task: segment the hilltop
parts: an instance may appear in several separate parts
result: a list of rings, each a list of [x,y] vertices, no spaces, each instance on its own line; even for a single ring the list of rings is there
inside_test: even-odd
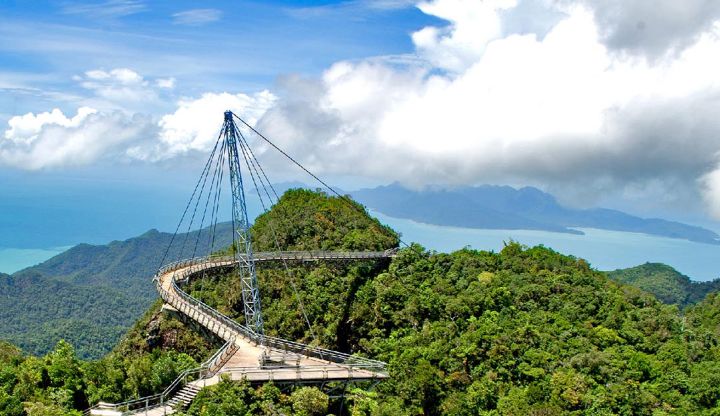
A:
[[[701,301],[710,293],[720,291],[720,279],[709,282],[693,282],[689,277],[682,274],[670,266],[660,263],[648,263],[634,267],[607,272],[609,277],[619,282],[640,288],[654,295],[661,301],[667,304],[675,304],[682,308]]]

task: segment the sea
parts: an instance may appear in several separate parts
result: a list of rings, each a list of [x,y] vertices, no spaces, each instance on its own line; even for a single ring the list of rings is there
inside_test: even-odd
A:
[[[696,281],[707,281],[720,278],[720,246],[644,234],[585,228],[579,228],[585,235],[581,235],[530,230],[490,230],[433,225],[387,216],[376,212],[372,212],[380,221],[401,232],[403,241],[407,243],[416,242],[428,249],[440,252],[450,252],[467,247],[474,249],[500,251],[507,242],[515,241],[528,246],[544,245],[559,252],[585,259],[596,269],[606,271],[634,266],[648,262],[659,262],[667,264]],[[66,250],[68,246],[25,248],[0,247],[0,272],[9,274],[44,261]]]
[[[451,252],[467,246],[474,249],[500,251],[507,242],[514,241],[529,246],[543,245],[564,254],[568,254],[587,260],[596,269],[606,271],[635,266],[649,262],[658,262],[667,264],[696,281],[707,281],[720,278],[720,246],[638,233],[622,232],[588,228],[578,228],[584,235],[528,230],[491,230],[431,225],[404,219],[395,218],[376,213],[372,213],[381,221],[402,233],[402,240],[407,243],[416,242],[429,249],[441,252]]]
[[[38,264],[57,255],[70,248],[71,246],[63,247],[39,248],[36,249],[18,248],[4,248],[0,247],[0,272],[10,274],[30,266]]]

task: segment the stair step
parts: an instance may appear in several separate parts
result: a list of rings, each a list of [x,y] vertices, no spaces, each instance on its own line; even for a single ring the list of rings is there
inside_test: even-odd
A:
[[[181,406],[182,407],[187,407],[194,399],[202,388],[195,385],[189,384],[180,389],[170,400],[168,400],[167,404],[173,407]]]
[[[181,401],[192,401],[190,400],[194,399],[194,395],[193,397],[187,396],[175,396],[174,398]]]
[[[184,401],[188,402],[193,400],[195,398],[193,397],[183,396],[181,397],[177,397],[178,400],[183,401]]]

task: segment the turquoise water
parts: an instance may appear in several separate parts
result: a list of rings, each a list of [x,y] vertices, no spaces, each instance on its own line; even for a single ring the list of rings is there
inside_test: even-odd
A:
[[[71,247],[56,247],[58,248],[40,249],[28,249],[6,248],[0,248],[0,272],[9,274],[27,267],[35,265],[44,261],[66,250]]]
[[[660,262],[670,265],[695,280],[704,281],[720,278],[720,246],[704,244],[643,234],[590,229],[581,229],[586,235],[577,235],[527,230],[487,230],[431,225],[387,216],[374,212],[379,219],[402,233],[404,242],[417,242],[430,249],[445,252],[453,251],[467,246],[477,249],[500,251],[506,241],[514,240],[529,246],[542,244],[562,253],[569,254],[586,259],[597,269],[608,270],[635,266],[647,262]],[[70,247],[59,247],[46,249],[32,249],[0,248],[0,272],[9,273],[37,264],[63,251]]]
[[[430,249],[445,252],[453,251],[468,246],[477,249],[498,251],[502,248],[505,241],[513,240],[529,246],[543,245],[565,254],[570,254],[588,260],[592,266],[600,270],[610,270],[635,266],[647,262],[661,262],[671,266],[694,280],[705,281],[720,278],[720,246],[690,242],[691,241],[653,236],[644,234],[580,228],[586,235],[577,235],[527,230],[486,230],[432,225],[415,222],[410,220],[393,218],[373,212],[383,222],[401,232],[406,243],[417,242]]]

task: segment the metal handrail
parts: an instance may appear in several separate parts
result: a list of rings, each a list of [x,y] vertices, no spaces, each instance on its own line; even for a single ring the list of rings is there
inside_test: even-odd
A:
[[[196,307],[202,312],[210,316],[226,326],[233,329],[243,336],[258,344],[268,346],[338,363],[349,365],[356,363],[370,364],[376,366],[380,370],[385,369],[385,363],[379,361],[347,354],[273,337],[258,334],[248,327],[240,324],[206,304],[194,298],[182,290],[176,282],[181,281],[187,281],[193,274],[215,268],[229,266],[228,261],[222,261],[196,263],[195,261],[187,262],[189,266],[178,275],[175,271],[172,277],[172,288],[184,301]],[[156,285],[164,300],[174,306],[174,296],[163,288],[158,280]]]
[[[351,368],[329,367],[320,365],[314,366],[301,366],[303,373],[312,372],[322,372],[325,380],[330,379],[330,374],[340,374],[347,375],[347,378],[353,378],[357,379],[360,374],[364,375],[363,379],[370,380],[381,378],[378,373],[370,371],[365,371],[359,374],[357,371],[362,371],[362,369]],[[290,367],[267,368],[247,367],[225,367],[216,374],[239,374],[246,378],[250,375],[255,374],[267,375],[268,373],[274,376],[278,374],[289,374],[293,373],[297,374],[297,379],[302,379],[301,373],[298,372],[298,368]],[[333,377],[333,380],[338,379]]]
[[[111,404],[107,403],[98,404],[85,411],[83,415],[89,415],[91,410],[96,409],[110,410],[126,412],[139,409],[144,407],[147,408],[156,407],[164,404],[171,398],[170,396],[176,392],[181,384],[183,388],[188,382],[189,377],[197,374],[199,376],[211,376],[216,374],[220,368],[213,370],[214,365],[227,349],[229,347],[234,344],[234,339],[231,344],[229,340],[224,346],[219,349],[207,360],[199,367],[186,370],[179,374],[171,384],[160,393],[135,399],[128,400],[124,402]],[[140,405],[140,407],[135,407],[135,405]]]
[[[144,408],[148,409],[164,405],[178,389],[178,386],[187,384],[190,377],[196,375],[200,376],[209,369],[206,365],[200,367],[184,371],[162,392],[154,395],[134,399],[119,403],[112,404],[108,403],[104,403],[96,405],[85,411],[84,414],[90,414],[91,411],[97,409],[118,411],[123,413]]]
[[[395,257],[398,249],[389,249],[382,251],[368,251],[364,252],[342,251],[288,251],[260,252],[254,253],[252,257],[254,261],[295,260],[312,260],[335,259],[362,259],[385,258]],[[169,263],[159,269],[155,277],[189,265],[201,263],[205,263],[211,260],[234,262],[237,260],[232,256],[212,256],[207,256],[184,259]],[[246,254],[239,254],[240,259],[247,258]]]

